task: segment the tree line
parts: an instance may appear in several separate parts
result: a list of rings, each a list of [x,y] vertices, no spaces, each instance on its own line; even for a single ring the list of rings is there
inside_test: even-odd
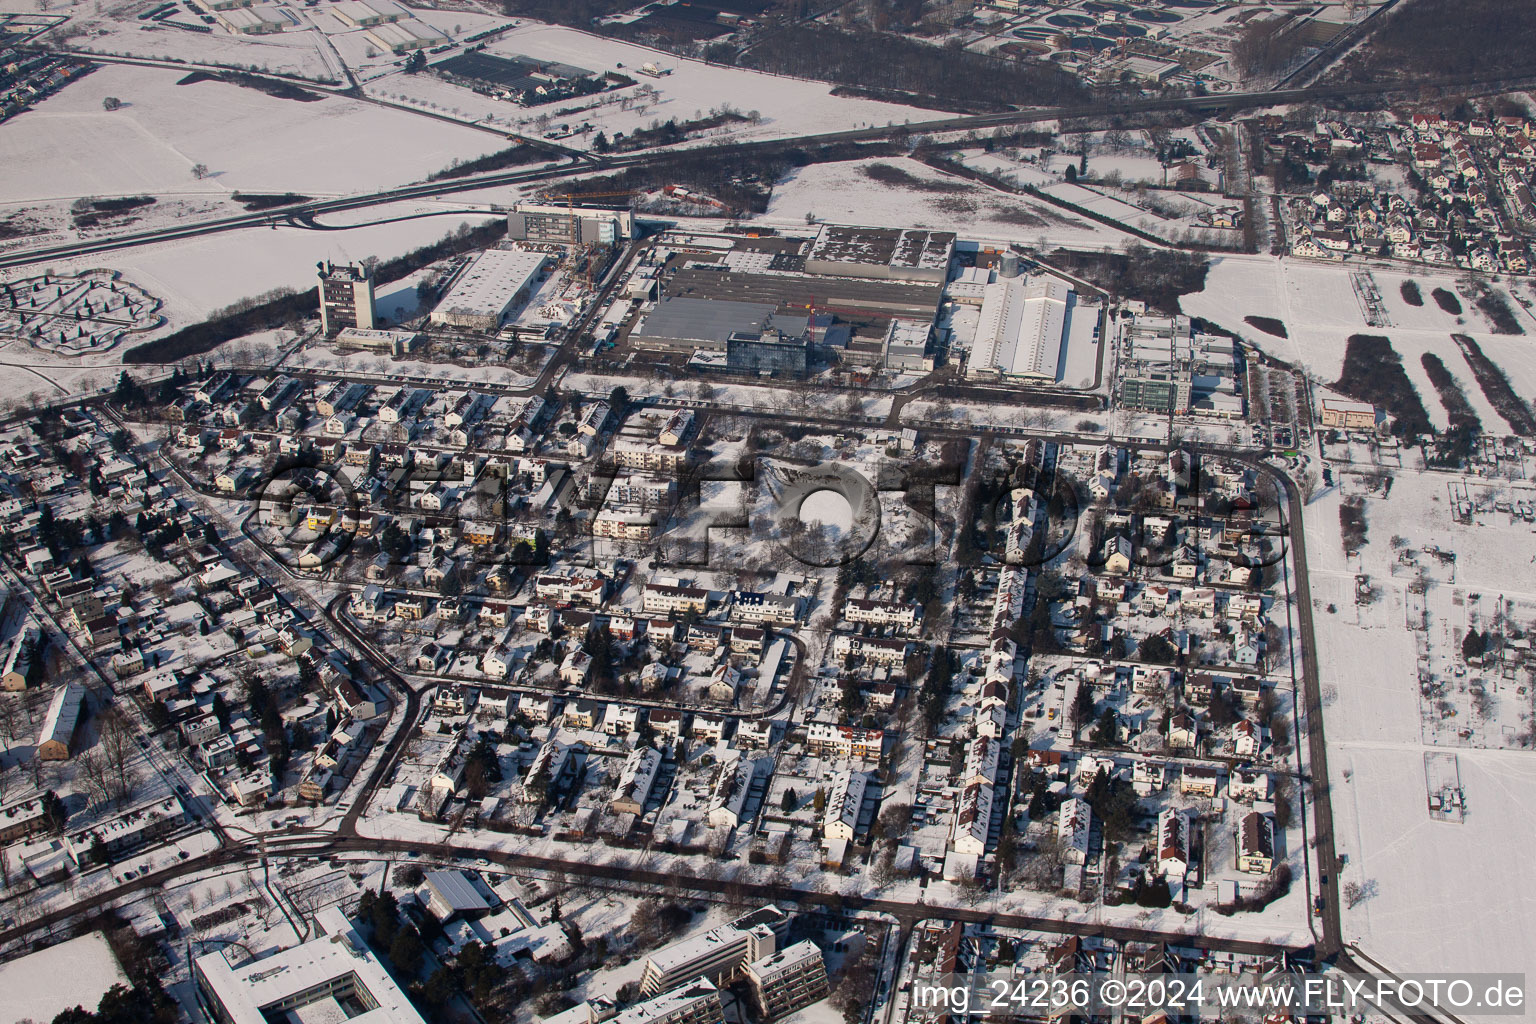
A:
[[[799,26],[770,35],[744,55],[741,64],[754,69],[830,82],[853,87],[928,96],[964,110],[972,109],[980,98],[994,98],[1002,107],[1024,104],[1052,104],[1084,99],[1086,95],[1078,81],[1054,65],[1005,61],[952,46],[939,47],[897,35],[869,32],[853,32],[823,27]]]

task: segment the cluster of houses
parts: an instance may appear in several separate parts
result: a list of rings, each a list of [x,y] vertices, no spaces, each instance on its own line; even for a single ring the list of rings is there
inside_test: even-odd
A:
[[[339,766],[366,749],[366,724],[388,706],[381,695],[340,653],[316,645],[325,639],[268,584],[223,549],[217,528],[177,499],[100,424],[95,413],[69,411],[55,428],[61,436],[23,436],[19,426],[0,448],[6,497],[0,503],[0,520],[15,543],[6,556],[34,597],[34,608],[116,682],[119,700],[134,701],[154,729],[174,736],[184,764],[229,803],[248,810],[263,806],[282,790],[287,799],[321,800],[332,789]],[[72,683],[56,686],[37,753],[43,759],[66,760],[76,754],[76,733],[90,710],[84,687]],[[50,685],[44,630],[32,624],[9,641],[4,652],[4,688],[22,690]],[[245,698],[253,681],[259,680],[279,699],[282,737],[271,736]],[[272,749],[305,736],[288,768],[291,786],[270,771]],[[136,535],[140,546],[102,545]]]
[[[24,52],[8,47],[0,48],[0,123],[12,117],[52,94],[91,70],[91,65],[62,56],[39,53]]]
[[[905,991],[948,991],[944,988],[972,975],[1000,985],[999,992],[1012,992],[1020,985],[1065,985],[1075,978],[1120,970],[1144,978],[1149,985],[1194,987],[1207,979],[1225,975],[1249,974],[1263,978],[1305,966],[1285,953],[1240,953],[1208,948],[1192,938],[1187,944],[1076,936],[936,919],[917,924],[900,968],[898,985]],[[898,1024],[934,1024],[955,1018],[949,1004],[937,999],[914,998],[903,1002],[891,1019]],[[1282,1010],[1263,1018],[1269,1024],[1281,1024],[1294,1018]],[[1148,1022],[1176,1019],[1160,1010],[1142,1016]]]
[[[1536,147],[1526,118],[1505,116],[1462,122],[1431,114],[1413,114],[1407,123],[1375,134],[1327,122],[1309,139],[1284,134],[1271,138],[1269,146],[1302,151],[1315,160],[1322,144],[1324,160],[1345,158],[1400,165],[1418,195],[1377,186],[1368,179],[1337,180],[1287,204],[1292,227],[1291,254],[1317,259],[1339,259],[1350,255],[1394,258],[1488,272],[1527,273],[1530,263],[1529,231],[1536,226],[1536,207],[1530,187]]]
[[[1080,513],[1074,554],[1057,570],[1063,578],[1063,590],[1049,598],[1055,641],[1064,649],[1092,655],[1123,648],[1122,657],[1158,634],[1181,659],[1203,649],[1203,659],[1242,666],[1257,666],[1263,657],[1268,603],[1263,592],[1264,566],[1284,550],[1282,522],[1258,498],[1258,477],[1252,468],[1213,459],[1200,460],[1187,453],[1134,452],[1103,445],[1094,449],[1058,453],[1058,472],[1087,473],[1086,492],[1092,503]]]
[[[177,448],[214,495],[260,497],[263,525],[297,549],[296,566],[317,571],[330,565],[357,538],[371,538],[393,520],[426,550],[459,547],[433,563],[466,566],[489,553],[528,545],[530,557],[540,538],[572,528],[572,515],[591,536],[620,544],[649,542],[663,530],[678,496],[677,474],[687,463],[695,424],[692,410],[622,415],[601,399],[558,409],[538,397],[318,379],[307,383],[295,377],[247,378],[222,373],[197,386],[170,410]],[[269,469],[280,460],[314,462],[316,470],[273,479]],[[341,492],[315,485],[322,473],[336,474],[347,483]],[[404,560],[396,553],[378,568],[381,576]]]

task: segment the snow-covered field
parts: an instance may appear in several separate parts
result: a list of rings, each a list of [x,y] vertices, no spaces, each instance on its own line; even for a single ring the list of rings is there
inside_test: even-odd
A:
[[[397,70],[369,77],[364,87],[368,95],[469,122],[489,121],[538,135],[541,117],[555,123],[591,123],[594,132],[561,140],[563,145],[588,146],[599,130],[611,136],[669,120],[689,121],[727,106],[745,115],[756,110],[759,118],[690,137],[687,144],[715,141],[726,135],[735,138],[771,138],[930,118],[933,112],[890,103],[832,96],[828,85],[711,65],[562,27],[529,22],[502,35],[487,47],[487,53],[559,61],[594,72],[619,71],[637,79],[637,86],[528,108],[425,75],[407,75]],[[673,70],[659,79],[636,73],[639,67],[651,61]],[[645,86],[656,91],[653,98],[634,98]]]
[[[743,125],[740,137],[763,138],[797,134],[845,130],[865,126],[931,119],[935,112],[883,102],[833,96],[827,84],[705,64],[636,45],[557,26],[529,22],[499,37],[485,51],[492,54],[519,55],[571,64],[597,73],[617,69],[659,92],[658,100],[642,111],[637,107],[624,111],[617,102],[576,116],[611,134],[614,130],[628,132],[657,120],[689,120],[727,103],[744,114],[756,109],[762,117],[758,125]],[[636,69],[649,61],[672,70],[660,79],[637,74]],[[579,104],[572,101],[527,110],[530,120],[542,111],[558,120],[556,109]]]
[[[1520,395],[1536,393],[1536,351],[1529,336],[1493,335],[1490,324],[1461,293],[1462,317],[1443,312],[1430,295],[1435,287],[1457,292],[1455,277],[1449,272],[1370,269],[1391,326],[1369,327],[1351,281],[1351,274],[1361,268],[1256,256],[1226,256],[1213,259],[1204,291],[1182,297],[1181,309],[1234,331],[1280,359],[1301,364],[1325,381],[1336,380],[1342,366],[1346,339],[1355,332],[1388,336],[1437,427],[1447,426],[1446,414],[1419,360],[1425,351],[1437,354],[1459,383],[1486,428],[1502,434],[1508,427],[1487,402],[1451,338],[1453,332],[1475,337],[1485,354],[1504,370]],[[1246,325],[1242,318],[1252,315],[1278,318],[1286,327],[1289,338],[1277,338]],[[1415,280],[1425,303],[1414,307],[1401,298],[1402,281]],[[1536,321],[1512,304],[1524,329],[1536,333]]]
[[[1415,633],[1407,628],[1408,578],[1392,578],[1390,537],[1400,535],[1416,548],[1432,545],[1457,553],[1456,578],[1460,590],[1524,598],[1536,592],[1536,567],[1529,558],[1529,536],[1452,523],[1445,495],[1446,475],[1396,472],[1390,498],[1366,501],[1370,539],[1357,562],[1343,557],[1338,525],[1339,491],[1332,488],[1310,503],[1306,518],[1314,606],[1338,853],[1347,860],[1339,881],[1364,885],[1376,894],[1343,911],[1344,937],[1393,971],[1526,971],[1536,936],[1526,909],[1536,897],[1536,883],[1524,866],[1536,804],[1536,763],[1529,751],[1424,745],[1421,735]],[[1433,820],[1428,813],[1424,754],[1428,749],[1456,754],[1467,808],[1463,823]],[[1366,572],[1383,593],[1375,605],[1355,608],[1355,573]]]
[[[257,37],[230,35],[221,29],[205,34],[158,26],[150,27],[132,17],[93,16],[88,14],[70,26],[86,33],[70,40],[68,46],[93,53],[231,67],[297,76],[317,81],[335,80],[336,70],[320,51],[316,32],[292,31]],[[177,20],[189,20],[192,16],[183,10]]]
[[[825,222],[956,230],[969,240],[1023,241],[1098,247],[1117,244],[1131,236],[1044,204],[941,173],[916,160],[898,159],[854,161],[812,165],[793,172],[775,187],[767,214],[761,219],[771,223],[805,226],[807,213]],[[887,164],[926,184],[913,188],[871,180],[864,171],[873,164]]]
[[[471,159],[507,145],[492,134],[339,97],[303,102],[274,98],[258,91],[211,80],[179,87],[180,71],[118,65],[102,68],[4,125],[5,159],[0,161],[0,200],[13,201],[143,192],[292,191],[312,196],[365,191],[418,180],[458,159]],[[108,95],[122,99],[124,108],[108,113],[101,105]],[[199,181],[190,172],[199,162],[209,167],[210,177]]]
[[[490,218],[489,214],[449,213],[391,223],[329,231],[282,227],[271,230],[257,228],[142,246],[105,256],[84,257],[74,261],[53,261],[58,267],[106,265],[122,271],[128,279],[165,300],[165,312],[173,328],[204,318],[213,310],[279,287],[312,288],[316,261],[354,262],[373,255],[386,259],[440,239],[466,222],[475,226]],[[378,218],[418,213],[421,204],[410,203],[372,208]],[[390,298],[408,286],[388,284],[379,286],[379,299],[401,306]],[[453,210],[448,203],[438,208]]]

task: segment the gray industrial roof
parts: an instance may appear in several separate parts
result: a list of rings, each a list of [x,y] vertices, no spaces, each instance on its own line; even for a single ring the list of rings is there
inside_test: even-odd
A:
[[[670,297],[662,300],[646,318],[642,327],[632,333],[637,337],[674,340],[682,342],[709,342],[722,347],[731,334],[740,332],[760,333],[775,310],[775,305],[735,301]]]

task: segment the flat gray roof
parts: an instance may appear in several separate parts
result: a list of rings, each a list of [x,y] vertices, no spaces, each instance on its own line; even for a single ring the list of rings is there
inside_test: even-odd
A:
[[[776,305],[736,301],[672,297],[663,299],[645,319],[644,324],[632,334],[639,338],[675,340],[682,342],[706,342],[723,346],[730,335],[737,332],[760,333],[774,312]]]

